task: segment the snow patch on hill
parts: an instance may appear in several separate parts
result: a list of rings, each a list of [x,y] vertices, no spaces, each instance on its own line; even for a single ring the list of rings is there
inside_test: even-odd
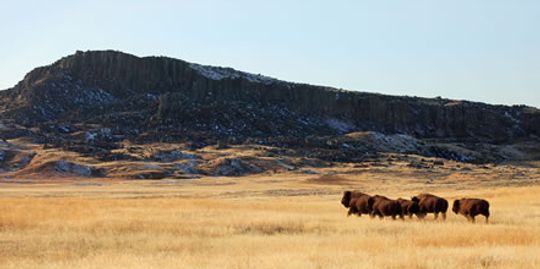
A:
[[[245,79],[251,82],[267,84],[270,84],[276,81],[276,79],[258,74],[254,74],[243,72],[230,68],[209,66],[192,63],[190,63],[190,67],[197,71],[201,75],[212,80],[235,79]]]

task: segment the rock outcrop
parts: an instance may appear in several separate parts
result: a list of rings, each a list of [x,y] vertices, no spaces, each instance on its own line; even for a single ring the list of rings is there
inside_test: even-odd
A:
[[[139,57],[115,51],[90,51],[80,52],[62,59],[51,65],[33,70],[14,88],[2,93],[4,116],[27,117],[24,122],[30,123],[39,120],[59,120],[76,121],[82,119],[102,120],[103,116],[113,123],[116,112],[122,112],[138,125],[147,124],[177,125],[172,128],[198,126],[201,130],[221,135],[240,135],[248,137],[259,137],[281,135],[304,135],[308,133],[334,134],[339,132],[367,130],[388,133],[406,134],[422,138],[443,138],[459,140],[487,140],[498,143],[532,135],[540,135],[540,113],[537,109],[521,106],[497,106],[465,101],[389,96],[286,82],[262,76],[242,72],[227,68],[204,66],[164,57]]]
[[[206,66],[165,57],[140,57],[116,51],[79,51],[50,65],[34,69],[13,88],[0,92],[0,138],[7,139],[25,138],[46,148],[58,148],[98,162],[119,162],[134,163],[152,161],[162,165],[142,176],[133,171],[133,178],[160,178],[180,174],[236,175],[263,172],[263,168],[240,159],[226,158],[214,166],[204,166],[207,161],[182,151],[194,151],[215,144],[220,149],[227,149],[227,145],[261,145],[273,147],[265,153],[274,157],[291,156],[308,159],[312,162],[362,162],[382,151],[444,158],[464,162],[496,162],[526,156],[521,149],[530,151],[536,147],[521,142],[537,141],[540,134],[540,110],[531,107],[492,105],[475,102],[374,94],[289,82],[221,67]],[[154,152],[147,156],[124,150],[123,140],[133,144],[170,143],[183,146],[178,149]],[[75,171],[75,174],[96,175],[91,166],[65,165],[61,163],[57,170]],[[5,151],[6,160],[15,154]],[[516,143],[522,143],[521,148],[512,147]],[[199,162],[204,169],[198,169]]]

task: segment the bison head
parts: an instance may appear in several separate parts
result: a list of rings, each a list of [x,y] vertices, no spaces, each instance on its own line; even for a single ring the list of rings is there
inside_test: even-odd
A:
[[[420,207],[418,203],[413,201],[413,203],[409,205],[408,210],[408,211],[410,214],[414,214],[418,215],[420,212]]]
[[[420,202],[420,199],[418,197],[414,196],[412,198],[411,196],[411,201],[418,203]]]
[[[453,204],[452,210],[455,214],[459,214],[458,213],[460,209],[460,200],[455,200]]]
[[[350,191],[345,191],[342,198],[341,203],[345,208],[349,208],[350,207],[350,203],[352,195],[352,192]]]
[[[373,206],[374,202],[375,202],[373,197],[369,197],[367,203],[367,209],[370,213],[373,209]]]

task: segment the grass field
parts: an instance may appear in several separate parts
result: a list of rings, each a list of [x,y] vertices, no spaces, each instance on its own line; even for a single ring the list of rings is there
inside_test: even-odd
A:
[[[388,184],[381,184],[377,178],[371,177],[342,182],[340,178],[322,182],[305,177],[276,175],[253,178],[222,178],[191,181],[123,181],[95,180],[21,184],[13,183],[0,183],[0,268],[299,268],[540,268],[540,186],[535,184],[526,186],[468,184],[430,184],[407,182],[402,178],[388,178]],[[468,223],[465,218],[449,212],[447,222],[433,221],[431,215],[426,221],[412,220],[370,219],[366,217],[346,217],[346,209],[339,203],[342,189],[357,188],[394,197],[409,197],[419,191],[430,191],[450,199],[463,196],[481,197],[490,200],[492,216],[487,226],[480,216],[477,224]]]

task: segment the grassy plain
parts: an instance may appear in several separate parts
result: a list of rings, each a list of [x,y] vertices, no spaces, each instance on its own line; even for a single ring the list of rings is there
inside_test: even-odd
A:
[[[70,179],[59,181],[5,181],[0,184],[0,268],[273,268],[540,268],[540,186],[537,179],[515,181],[498,179],[496,174],[448,174],[442,181],[426,182],[421,175],[373,172],[354,175],[332,176],[285,174],[235,178],[206,178],[194,180],[129,181]],[[408,197],[421,191],[429,191],[451,199],[464,196],[484,197],[490,201],[492,210],[491,224],[485,225],[481,216],[477,224],[467,223],[464,217],[449,212],[447,222],[433,221],[431,215],[426,221],[412,220],[371,219],[367,217],[346,217],[346,210],[339,203],[343,189],[359,189],[392,197]]]

